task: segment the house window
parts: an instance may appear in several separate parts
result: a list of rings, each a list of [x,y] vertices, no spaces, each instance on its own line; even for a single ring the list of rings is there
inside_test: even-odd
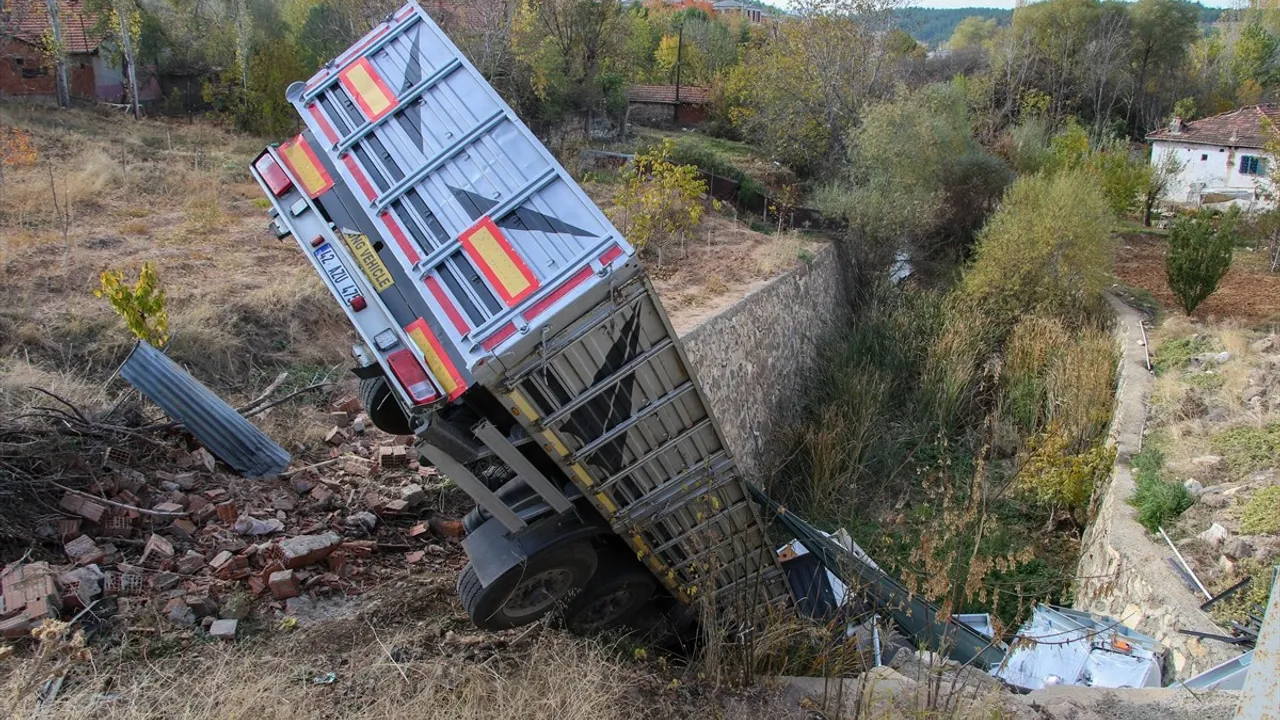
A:
[[[48,75],[48,69],[45,67],[23,67],[21,71],[21,77],[24,79],[33,79]]]
[[[1202,154],[1201,157],[1201,161],[1207,161],[1207,154]]]
[[[1240,161],[1239,172],[1243,175],[1262,175],[1265,171],[1265,159],[1257,156],[1242,155]]]

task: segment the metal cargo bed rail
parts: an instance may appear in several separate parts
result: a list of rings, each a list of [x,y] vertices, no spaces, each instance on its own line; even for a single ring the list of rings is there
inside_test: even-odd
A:
[[[685,602],[710,593],[719,604],[781,609],[790,603],[790,592],[773,549],[684,354],[647,278],[642,276],[614,290],[611,297],[547,340],[510,374],[499,400],[555,461],[609,523],[674,595]]]

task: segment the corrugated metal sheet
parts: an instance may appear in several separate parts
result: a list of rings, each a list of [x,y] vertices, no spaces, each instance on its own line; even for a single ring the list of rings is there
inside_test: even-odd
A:
[[[291,460],[291,455],[225,402],[157,349],[145,342],[139,341],[121,369],[122,377],[160,407],[172,418],[179,421],[215,456],[243,475],[251,478],[277,475],[287,467]]]

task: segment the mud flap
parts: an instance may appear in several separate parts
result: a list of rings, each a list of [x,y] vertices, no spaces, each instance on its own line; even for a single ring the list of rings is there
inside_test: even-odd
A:
[[[464,539],[462,544],[481,583],[486,587],[511,569],[521,564],[540,550],[555,544],[581,540],[612,532],[602,519],[582,516],[578,511],[572,511],[546,517],[530,525],[513,538],[499,520],[491,518]]]

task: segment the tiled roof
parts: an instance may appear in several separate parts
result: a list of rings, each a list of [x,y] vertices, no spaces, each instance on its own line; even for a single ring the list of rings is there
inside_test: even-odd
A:
[[[47,4],[44,0],[14,0],[3,4],[5,8],[0,18],[0,29],[15,38],[34,45],[41,44],[43,38],[51,32],[51,27]],[[84,54],[96,51],[106,35],[93,31],[98,19],[87,11],[80,0],[59,0],[59,17],[63,44],[68,54]]]
[[[1272,103],[1242,107],[1235,110],[1194,121],[1183,122],[1180,131],[1165,127],[1149,133],[1147,139],[1210,145],[1225,147],[1264,148],[1269,141],[1280,139],[1276,132],[1280,125],[1280,107]],[[1270,129],[1264,128],[1265,123]]]
[[[676,104],[676,85],[633,85],[628,90],[627,97],[629,102]],[[688,86],[681,85],[679,89],[679,102],[683,104],[709,104],[712,100],[710,87]]]

